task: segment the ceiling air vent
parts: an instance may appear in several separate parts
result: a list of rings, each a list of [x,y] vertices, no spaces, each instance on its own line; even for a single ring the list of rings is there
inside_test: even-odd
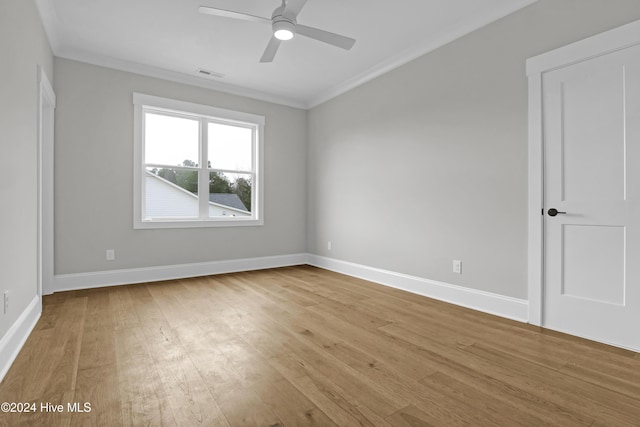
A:
[[[202,69],[198,69],[197,72],[200,76],[204,76],[214,78],[223,78],[224,76],[223,74],[200,68]]]

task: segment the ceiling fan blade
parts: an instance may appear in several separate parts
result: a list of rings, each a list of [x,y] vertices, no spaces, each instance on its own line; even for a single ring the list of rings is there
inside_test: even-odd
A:
[[[258,22],[267,23],[271,24],[271,19],[261,17],[243,13],[221,9],[204,6],[200,6],[198,10],[200,14],[206,14],[223,17],[242,20],[254,22]]]
[[[294,17],[296,17],[304,6],[306,4],[307,0],[287,0],[285,1],[286,5],[285,10],[288,12],[292,13]]]
[[[356,41],[355,39],[347,37],[326,31],[298,24],[296,26],[296,33],[319,41],[324,42],[343,49],[348,50],[352,48]]]
[[[260,60],[261,64],[262,63],[272,62],[277,52],[281,42],[278,38],[272,37],[269,42]]]

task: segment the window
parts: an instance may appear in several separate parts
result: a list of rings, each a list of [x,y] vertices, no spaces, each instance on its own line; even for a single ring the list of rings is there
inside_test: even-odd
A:
[[[250,114],[152,96],[134,93],[135,150],[134,155],[134,228],[167,228],[262,225],[262,136],[265,117]]]

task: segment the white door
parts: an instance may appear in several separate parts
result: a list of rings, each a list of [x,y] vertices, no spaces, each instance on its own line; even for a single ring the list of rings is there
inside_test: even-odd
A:
[[[640,46],[635,46],[543,74],[544,210],[544,295],[543,327],[636,350],[640,349],[640,61]]]

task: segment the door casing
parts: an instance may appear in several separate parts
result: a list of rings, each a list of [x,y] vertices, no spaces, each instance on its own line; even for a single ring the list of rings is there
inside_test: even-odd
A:
[[[634,46],[640,45],[640,20],[560,48],[528,59],[526,65],[528,80],[528,227],[528,279],[529,323],[539,326],[543,326],[544,304],[544,238],[543,191],[544,185],[543,119],[542,78],[544,73],[583,61]]]
[[[37,166],[38,174],[38,259],[37,263],[38,273],[37,295],[41,299],[43,294],[52,294],[54,274],[54,254],[53,241],[54,237],[53,206],[54,200],[53,196],[54,164],[54,120],[56,101],[55,94],[47,76],[42,67],[38,67],[38,133],[37,150],[38,162]]]

